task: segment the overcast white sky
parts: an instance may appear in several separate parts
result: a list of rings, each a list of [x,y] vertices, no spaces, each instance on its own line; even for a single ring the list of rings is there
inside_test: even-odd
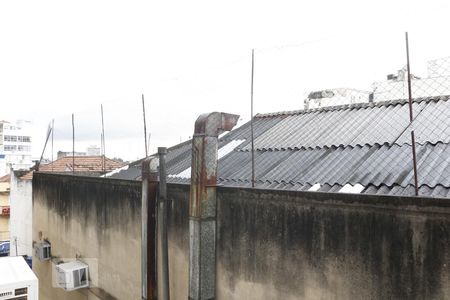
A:
[[[212,111],[224,111],[241,115],[244,122],[249,119],[250,73],[251,48],[255,48],[255,112],[301,109],[305,93],[314,89],[340,87],[369,89],[372,82],[381,80],[404,65],[404,31],[410,32],[412,65],[414,73],[423,73],[426,60],[450,55],[449,26],[450,1],[208,1],[0,1],[0,120],[28,119],[34,122],[34,155],[40,154],[47,126],[51,119],[55,119],[55,150],[71,150],[70,113],[75,112],[77,151],[84,151],[88,144],[100,144],[100,103],[105,105],[106,155],[134,159],[144,156],[140,94],[145,94],[152,151],[159,146],[171,146],[192,136],[194,121],[199,114]]]

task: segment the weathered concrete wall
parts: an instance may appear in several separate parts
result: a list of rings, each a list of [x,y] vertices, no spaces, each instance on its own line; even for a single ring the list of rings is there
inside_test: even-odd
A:
[[[189,261],[189,196],[190,186],[186,185],[181,185],[169,184],[167,198],[169,202],[168,205],[168,243],[169,253],[170,299],[188,299]]]
[[[77,258],[89,264],[90,270],[91,288],[68,292],[61,289],[52,287],[52,263],[48,261],[42,262],[33,256],[33,269],[39,279],[40,299],[140,299],[141,274],[140,269],[140,230],[141,216],[140,212],[141,194],[141,185],[137,182],[123,181],[99,178],[77,177],[49,174],[34,174],[33,183],[33,241],[48,239],[52,246],[52,255],[64,260]]]
[[[217,299],[450,299],[450,199],[414,198],[303,192],[271,191],[218,187],[217,268]],[[189,186],[168,185],[169,209],[169,255],[171,299],[187,299],[188,291],[189,232],[188,225],[188,200]]]
[[[219,299],[450,299],[450,199],[438,199],[406,198],[302,192],[289,192],[219,188],[217,256],[218,254],[217,295]]]
[[[382,197],[378,196],[258,190],[218,187],[217,267],[217,299],[450,299],[450,199]],[[91,266],[92,288],[68,293],[60,289],[52,288],[51,263],[35,260],[33,267],[40,280],[41,299],[140,299],[140,208],[141,186],[135,182],[43,174],[37,174],[33,183],[33,241],[46,237],[52,244],[53,255],[63,258],[79,257]],[[169,213],[168,220],[170,289],[172,299],[187,299],[188,291],[189,232],[188,219],[189,186],[168,184]]]
[[[11,209],[10,222],[10,232],[11,240],[17,243],[17,255],[25,255],[32,256],[33,252],[32,247],[32,180],[21,180],[16,175],[22,175],[21,173],[11,172],[11,179],[10,202]],[[10,250],[11,255],[16,255],[14,246]]]

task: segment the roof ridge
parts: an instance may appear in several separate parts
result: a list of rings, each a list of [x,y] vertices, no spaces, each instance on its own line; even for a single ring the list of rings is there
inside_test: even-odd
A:
[[[402,185],[396,184],[390,185],[384,184],[386,183],[381,183],[377,185],[372,183],[369,183],[365,188],[369,187],[371,186],[376,188],[385,187],[391,188],[396,186],[400,187],[405,188],[411,187],[414,188],[414,184],[408,183],[410,184]],[[419,189],[422,187],[427,187],[432,189],[438,187],[440,187],[450,189],[450,185],[445,185],[441,183],[438,183],[434,185],[430,185],[425,183],[423,184],[419,184]]]
[[[349,104],[316,108],[312,109],[303,109],[299,110],[283,111],[268,113],[264,113],[256,114],[254,118],[266,118],[284,116],[305,114],[307,113],[332,111],[347,110],[364,108],[385,107],[396,105],[404,105],[409,103],[409,99],[399,99],[395,100],[392,100],[376,102],[362,103]],[[443,96],[427,97],[421,97],[412,99],[414,103],[429,102],[446,101],[450,99],[450,95],[441,95]]]
[[[407,146],[412,147],[411,143],[395,143],[391,144],[388,142],[380,143],[376,142],[371,144],[370,143],[358,144],[360,143],[354,144],[346,144],[348,145],[341,144],[337,145],[335,144],[331,145],[327,145],[312,147],[304,147],[306,146],[294,147],[260,148],[256,148],[255,151],[265,152],[268,151],[276,152],[289,151],[318,150],[327,149],[335,149],[342,148],[340,149],[357,148],[357,147],[362,148],[367,146],[370,147],[379,147],[386,146],[391,147],[395,146],[400,147]],[[443,145],[450,145],[450,142],[438,141],[426,141],[424,142],[416,142],[416,146],[427,146],[429,145],[434,146],[442,144]],[[252,150],[250,149],[237,148],[233,151],[242,152],[249,152]]]

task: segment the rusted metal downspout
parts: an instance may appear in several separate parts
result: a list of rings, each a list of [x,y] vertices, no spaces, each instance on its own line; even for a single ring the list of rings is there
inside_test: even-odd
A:
[[[159,299],[164,300],[170,300],[169,279],[169,268],[168,245],[167,216],[168,216],[167,207],[167,183],[166,179],[167,175],[166,170],[166,161],[167,147],[158,147],[160,183],[159,181],[159,191],[157,203],[158,208],[157,213],[157,255],[159,266],[157,268],[157,272],[159,279],[159,287],[158,289]]]
[[[144,300],[151,299],[149,300],[157,299],[157,281],[156,270],[157,266],[156,261],[156,197],[158,189],[158,185],[159,179],[158,175],[159,159],[156,157],[147,157],[142,164],[142,207],[141,211],[142,217],[141,240],[141,263],[142,281],[141,288],[142,299]]]
[[[216,252],[215,248],[216,244],[216,189],[218,154],[218,137],[220,133],[231,130],[237,123],[239,116],[231,114],[216,112],[200,115],[195,124],[195,130],[192,142],[192,156],[191,185],[189,207],[190,256],[189,263],[189,299],[196,300],[215,299]]]

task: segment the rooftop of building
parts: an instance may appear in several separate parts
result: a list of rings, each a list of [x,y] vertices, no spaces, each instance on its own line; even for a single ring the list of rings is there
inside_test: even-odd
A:
[[[346,185],[362,185],[362,193],[401,195],[414,195],[414,179],[408,101],[397,100],[382,102],[347,105],[306,110],[287,111],[255,115],[254,121],[255,171],[256,187],[261,188],[295,190],[308,190],[319,184],[318,191],[338,192]],[[412,105],[415,117],[412,125],[415,130],[419,191],[423,195],[450,198],[450,96],[415,99]],[[218,183],[225,185],[251,187],[251,154],[250,123],[246,123],[222,137],[219,144]],[[168,182],[190,183],[191,141],[170,148],[167,157]],[[110,177],[134,180],[141,180],[141,161],[137,161]]]
[[[11,176],[10,174],[7,174],[1,177],[0,178],[0,182],[10,182]]]
[[[71,173],[84,174],[86,175],[91,173],[99,175],[116,169],[124,166],[124,164],[106,157],[103,160],[103,156],[67,156],[58,159],[48,164],[42,165],[39,168],[39,172],[43,172],[62,173]],[[20,178],[24,180],[31,180],[33,176],[34,171],[30,171],[21,177]]]

